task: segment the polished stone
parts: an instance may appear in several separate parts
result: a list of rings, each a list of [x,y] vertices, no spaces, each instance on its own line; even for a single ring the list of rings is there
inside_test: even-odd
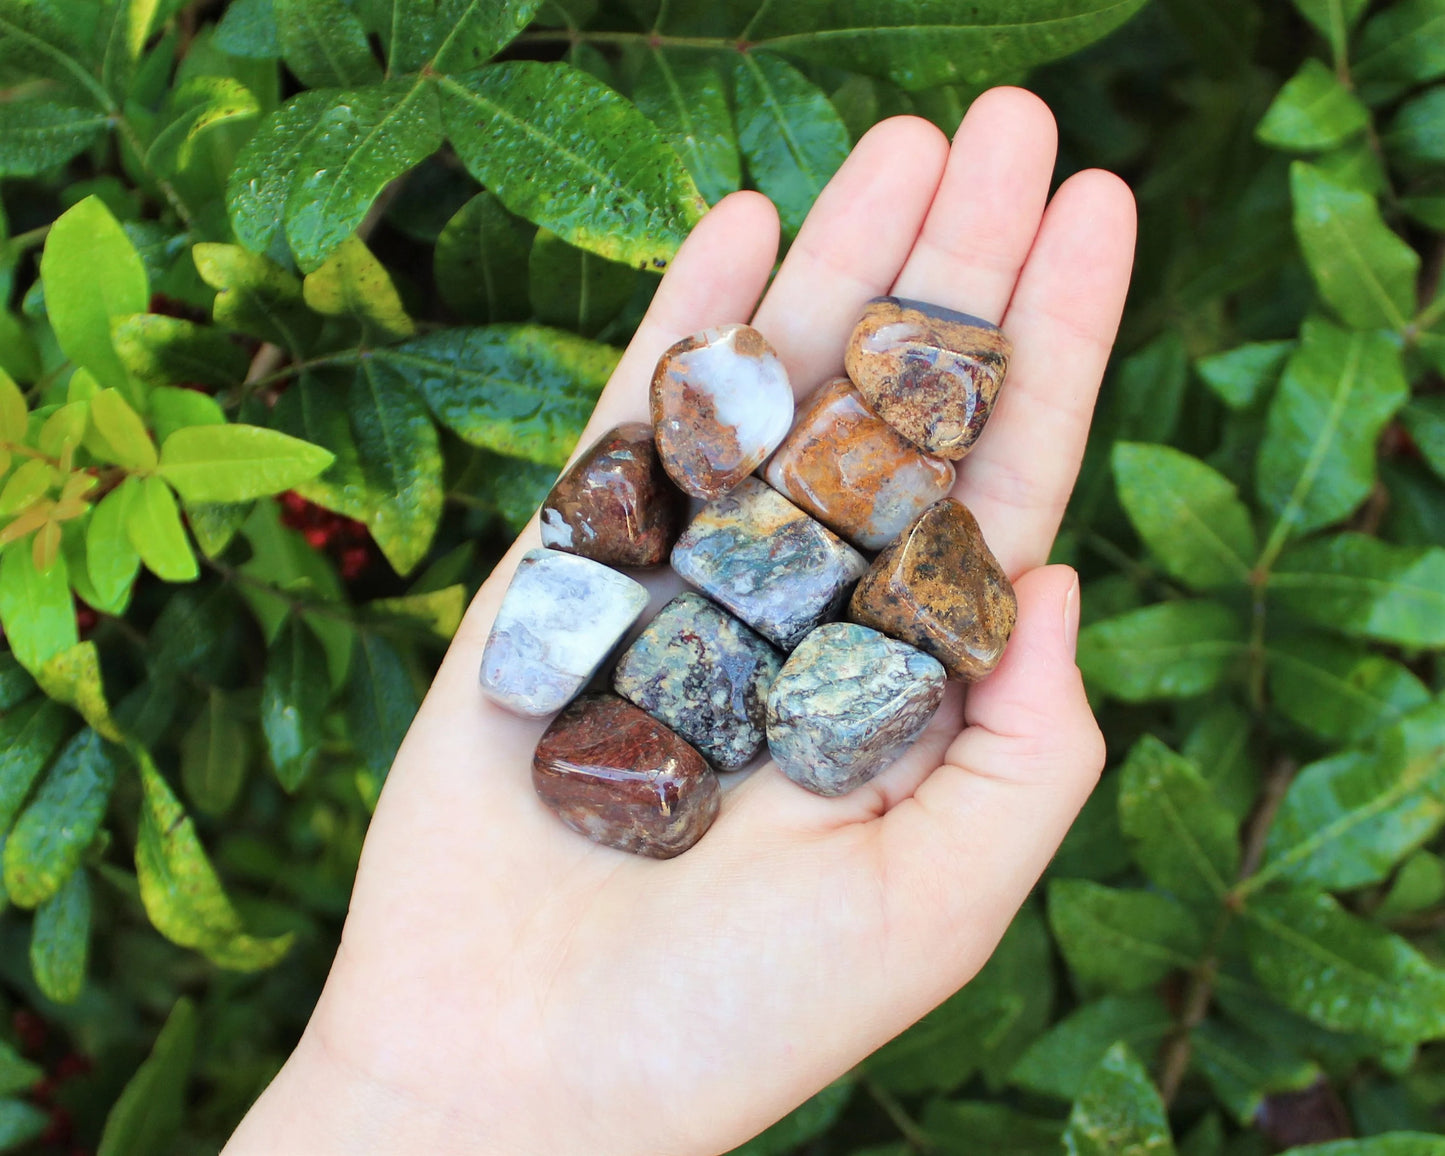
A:
[[[783,649],[791,650],[812,628],[838,614],[852,587],[867,568],[866,559],[832,532],[756,478],[748,478],[730,494],[705,506],[687,527],[671,554],[672,567],[681,577]]]
[[[661,356],[652,378],[650,404],[656,442],[665,468],[681,490],[707,500],[725,495],[759,466],[787,434],[794,413],[794,400],[786,369],[763,335],[748,325],[732,324],[702,331],[673,345]]]
[[[613,689],[693,744],[718,771],[735,770],[749,763],[765,741],[766,694],[783,663],[783,656],[763,637],[703,597],[689,592],[675,597],[656,616],[619,660],[613,676]]]
[[[988,547],[970,510],[954,499],[944,499],[925,511],[890,548],[880,553],[857,588],[849,606],[848,617],[908,643],[939,659],[951,676],[972,682],[987,675],[999,663],[1016,620],[1017,604],[1011,582]]]
[[[877,414],[920,448],[954,461],[968,453],[982,432],[1003,381],[1011,351],[1010,342],[997,327],[979,318],[922,302],[883,296],[869,302],[849,341],[844,360],[850,378]]]
[[[704,835],[716,817],[721,799],[718,779],[703,757],[680,737],[630,703],[610,695],[589,695],[577,700],[554,720],[540,739],[533,761],[533,781],[539,797],[566,825],[597,842],[624,851],[661,859],[671,858],[687,850]]]
[[[820,795],[837,796],[858,788],[894,762],[921,733],[940,705],[946,684],[946,673],[936,660],[910,646],[854,623],[833,623],[819,627],[798,644],[774,683],[768,698],[767,733],[770,752],[782,771],[800,785]]]
[[[540,717],[558,710],[580,692],[645,609],[649,594],[638,582],[589,559],[545,549],[533,549],[524,555],[506,592],[484,648],[480,671],[481,686],[488,698],[512,712],[529,717]]]
[[[611,565],[649,567],[664,563],[686,517],[687,498],[673,486],[661,464],[649,424],[637,422],[618,425],[600,438],[557,480],[540,511],[540,531],[543,545]]]
[[[952,463],[924,452],[876,415],[845,376],[825,383],[804,403],[787,438],[774,454],[763,473],[770,485],[856,546],[873,552],[887,546],[925,507],[947,495],[956,479]]]

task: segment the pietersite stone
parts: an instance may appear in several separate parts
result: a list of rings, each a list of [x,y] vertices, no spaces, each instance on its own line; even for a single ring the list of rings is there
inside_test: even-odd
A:
[[[843,795],[873,778],[898,758],[925,728],[941,702],[947,679],[939,662],[910,646],[854,623],[832,623],[817,628],[795,649],[771,688],[768,703],[768,742],[772,756],[787,777],[819,795]]]
[[[710,499],[725,495],[756,469],[786,436],[793,418],[794,398],[786,371],[774,350],[758,330],[746,325],[732,324],[702,331],[671,346],[659,360],[652,379],[650,401],[656,443],[666,471],[681,489],[697,498]]]
[[[878,297],[869,302],[848,343],[844,361],[849,376],[875,412],[905,437],[930,453],[955,461],[967,454],[979,437],[991,412],[1011,355],[1011,345],[999,328],[982,319],[923,302],[893,297]]]
[[[484,648],[480,671],[481,687],[488,698],[512,712],[529,717],[540,717],[558,710],[578,694],[639,617],[649,600],[645,588],[630,578],[590,559],[546,549],[533,549],[524,555],[506,592]]]
[[[685,496],[672,485],[660,463],[650,426],[638,421],[617,426],[598,439],[557,481],[540,510],[540,531],[543,545],[610,565],[648,567],[664,563],[688,512]]]
[[[764,474],[769,484],[857,547],[874,552],[888,545],[924,508],[948,494],[956,477],[952,463],[924,452],[875,414],[846,377],[837,377],[824,384],[803,405],[791,431],[768,464]]]
[[[610,695],[591,695],[578,699],[553,721],[540,740],[533,759],[533,781],[539,797],[566,825],[603,845],[654,858],[669,859],[688,849],[709,829],[719,810],[720,790],[716,776],[701,755],[681,738],[632,704]]]
[[[675,597],[657,615],[619,660],[613,676],[613,689],[694,745],[718,771],[736,770],[751,761],[766,739],[766,695],[783,662],[783,656],[760,635],[698,594],[688,592]]]
[[[945,499],[926,510],[893,545],[878,555],[852,597],[847,617],[911,644],[938,659],[953,677],[972,682],[987,675],[1000,661],[1016,620],[1017,602],[1009,579],[989,549],[971,512],[955,499]]]
[[[677,574],[784,650],[790,650],[815,626],[837,615],[852,588],[867,567],[865,558],[831,531],[756,478],[748,478],[731,493],[706,505],[686,528],[672,552],[671,563]]]

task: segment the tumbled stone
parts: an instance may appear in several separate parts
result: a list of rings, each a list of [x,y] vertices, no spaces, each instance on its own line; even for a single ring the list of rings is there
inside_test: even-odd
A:
[[[1011,582],[988,547],[971,512],[955,499],[945,499],[928,508],[891,547],[880,553],[856,589],[847,616],[910,644],[937,658],[952,676],[972,682],[987,675],[999,663],[1016,620],[1017,604]]]
[[[838,614],[850,590],[867,567],[866,559],[832,532],[757,479],[748,478],[731,493],[706,505],[686,528],[672,552],[671,563],[677,574],[784,650],[790,650],[810,629]]]
[[[660,463],[650,425],[640,422],[618,425],[596,441],[555,483],[539,513],[542,545],[612,565],[646,567],[664,562],[687,515],[687,498],[673,486]]]
[[[925,453],[876,415],[846,377],[838,377],[822,385],[803,406],[790,433],[768,463],[764,475],[770,485],[855,545],[867,550],[878,550],[889,544],[925,507],[947,495],[956,479],[952,463]]]
[[[702,756],[684,740],[631,703],[611,695],[589,695],[577,700],[554,720],[540,739],[533,759],[533,781],[539,797],[567,826],[606,846],[659,859],[672,858],[696,844],[717,816],[721,794],[716,776]]]
[[[878,297],[869,302],[848,343],[844,364],[851,379],[876,413],[916,445],[945,459],[956,460],[968,453],[984,428],[1005,375],[1012,347],[999,328],[983,319],[923,302],[891,297]]]
[[[780,359],[761,333],[747,325],[731,324],[702,331],[671,346],[658,361],[651,383],[651,415],[657,446],[666,470],[679,487],[693,496],[709,500],[726,494],[752,473],[781,442],[793,421],[794,401],[789,379]]]
[[[675,597],[656,616],[619,660],[613,675],[613,689],[694,745],[718,771],[735,770],[749,763],[765,741],[767,692],[783,663],[783,656],[760,635],[703,597],[689,592]]]
[[[796,783],[823,796],[843,795],[868,781],[896,760],[924,729],[941,703],[947,679],[939,662],[914,648],[854,623],[831,623],[814,630],[794,650],[773,685],[768,698],[767,733],[770,752],[782,771]]]
[[[644,587],[627,576],[589,559],[545,549],[533,549],[524,555],[504,596],[483,651],[479,678],[484,692],[492,701],[517,714],[537,718],[558,710],[577,695],[640,616],[649,598]]]

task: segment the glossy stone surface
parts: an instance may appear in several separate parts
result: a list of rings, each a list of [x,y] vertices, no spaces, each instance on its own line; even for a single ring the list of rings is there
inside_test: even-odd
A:
[[[613,676],[613,689],[694,745],[718,771],[735,770],[749,763],[765,741],[767,692],[783,663],[783,656],[760,635],[698,594],[688,592],[675,597],[655,617],[619,660]]]
[[[650,401],[656,443],[666,471],[683,491],[700,498],[713,499],[729,492],[762,463],[786,435],[793,419],[794,399],[785,368],[763,335],[750,326],[734,324],[705,330],[671,346],[659,360],[652,379]]]
[[[799,644],[774,682],[768,698],[767,730],[770,752],[782,771],[796,783],[823,796],[843,795],[868,781],[896,760],[923,730],[941,703],[946,683],[945,671],[936,660],[910,646],[854,623],[833,623],[819,627]]]
[[[588,558],[537,548],[525,553],[505,594],[484,649],[480,671],[481,689],[493,701],[514,713],[529,717],[544,716],[558,710],[579,693],[641,614],[649,599],[646,589],[632,579]]]
[[[790,433],[768,463],[764,475],[769,484],[857,547],[874,552],[888,545],[924,508],[947,495],[956,477],[952,463],[924,452],[876,415],[845,376],[825,382],[803,405]]]
[[[968,453],[984,428],[1004,377],[1011,351],[1010,343],[997,327],[982,319],[918,301],[884,296],[869,302],[849,341],[844,359],[848,375],[874,410],[905,437],[932,454],[955,461]]]
[[[986,675],[999,663],[1016,620],[1017,602],[1009,579],[989,549],[971,512],[957,500],[945,499],[926,510],[891,547],[879,554],[855,591],[848,610],[848,617],[917,647],[939,660],[953,677],[974,681]]]
[[[670,561],[677,574],[784,650],[790,650],[810,629],[838,614],[852,587],[867,568],[867,561],[847,543],[756,478],[748,478],[727,496],[709,503],[693,519],[674,548]]]
[[[596,441],[556,482],[540,510],[540,531],[543,545],[610,565],[646,567],[664,563],[687,515],[687,498],[673,486],[662,467],[649,424],[638,422],[619,425]]]
[[[591,695],[578,699],[553,721],[540,740],[533,759],[533,781],[539,797],[566,825],[603,845],[663,860],[675,856],[695,845],[716,818],[721,798],[718,779],[701,755],[681,738],[632,704],[610,695]]]

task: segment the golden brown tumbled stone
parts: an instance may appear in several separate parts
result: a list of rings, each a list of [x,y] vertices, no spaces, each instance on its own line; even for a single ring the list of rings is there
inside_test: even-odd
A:
[[[1000,329],[983,319],[920,301],[881,296],[869,302],[848,343],[844,361],[849,376],[876,413],[916,445],[940,457],[954,461],[966,455],[979,437],[991,412],[1011,354],[1011,345]]]
[[[931,505],[890,547],[880,553],[855,589],[847,617],[914,646],[939,660],[951,676],[973,682],[987,675],[999,663],[1016,620],[1017,604],[1011,583],[987,545],[970,510],[951,497]]]

